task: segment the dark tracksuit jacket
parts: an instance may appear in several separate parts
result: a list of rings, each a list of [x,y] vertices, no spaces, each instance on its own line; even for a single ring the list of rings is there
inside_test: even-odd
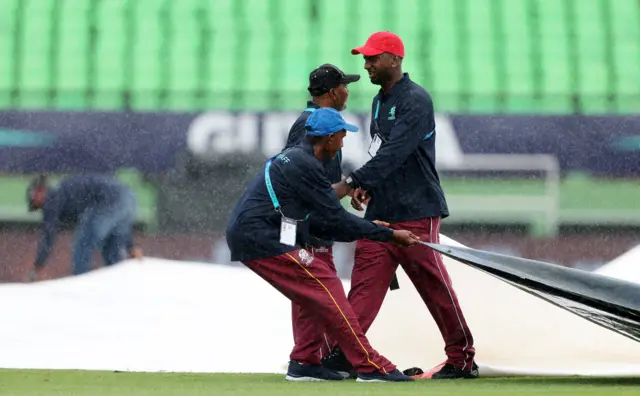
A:
[[[128,188],[112,178],[95,175],[80,175],[78,176],[71,176],[61,181],[55,188],[51,188],[47,193],[45,203],[42,209],[43,213],[42,236],[38,246],[37,256],[35,264],[40,267],[45,263],[50,253],[59,224],[76,224],[87,209],[97,207],[116,205],[121,203],[123,194],[128,193]],[[126,248],[131,249],[133,245],[132,238],[128,238]]]
[[[403,78],[393,86],[389,93],[385,94],[381,90],[373,99],[370,134],[373,139],[376,133],[380,135],[382,143],[375,156],[359,169],[350,174],[356,185],[370,192],[372,197],[367,207],[365,218],[369,220],[376,219],[393,223],[409,221],[432,217],[446,217],[450,214],[435,166],[435,140],[436,136],[433,101],[426,90],[411,80],[406,72]]]
[[[320,107],[312,101],[308,101],[306,109],[299,116],[290,129],[286,144],[284,150],[306,141],[306,132],[305,125],[307,120],[311,113]],[[311,214],[309,227],[310,233],[309,239],[303,243],[312,247],[329,246],[333,245],[334,241],[319,239],[314,236],[315,233],[323,233],[327,229],[327,225],[320,221],[319,216]],[[342,156],[341,150],[336,157],[327,161],[324,165],[330,183],[333,184],[340,182],[342,177],[342,170],[341,166]]]
[[[312,147],[307,141],[284,151],[274,158],[269,171],[272,185],[284,216],[297,220],[297,247],[280,244],[281,214],[275,210],[266,186],[264,171],[254,178],[231,213],[226,232],[227,241],[231,254],[231,261],[247,261],[278,256],[295,250],[302,247],[309,237],[309,220],[304,220],[309,213],[322,216],[321,221],[332,228],[318,232],[317,237],[336,241],[349,242],[363,238],[379,241],[391,241],[393,231],[349,213],[342,207],[326,175],[325,164],[314,157]]]

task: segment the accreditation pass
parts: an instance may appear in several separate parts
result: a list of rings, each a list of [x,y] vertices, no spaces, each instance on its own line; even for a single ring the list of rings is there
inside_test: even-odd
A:
[[[281,222],[280,239],[280,243],[291,246],[295,246],[296,240],[296,231],[297,227],[296,220],[290,219],[283,216]]]

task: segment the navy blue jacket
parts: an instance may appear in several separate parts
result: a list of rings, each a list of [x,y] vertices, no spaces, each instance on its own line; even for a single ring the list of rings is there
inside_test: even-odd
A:
[[[307,120],[311,113],[320,107],[312,101],[308,101],[306,109],[299,116],[290,129],[286,144],[284,150],[299,144],[306,140],[306,132],[305,125]],[[332,184],[340,182],[342,178],[342,168],[341,166],[342,154],[340,150],[335,158],[327,161],[324,166],[329,180]],[[311,246],[316,247],[333,245],[333,241],[319,239],[314,236],[314,234],[323,232],[317,228],[327,227],[318,221],[312,221],[309,225],[310,233],[310,239],[305,243]]]
[[[406,72],[403,78],[385,95],[382,90],[373,98],[370,134],[372,138],[377,134],[381,135],[382,143],[375,156],[359,169],[350,174],[356,185],[370,192],[371,200],[367,206],[365,218],[371,220],[376,219],[394,223],[421,219],[431,217],[446,217],[450,214],[435,166],[435,142],[436,136],[433,101],[425,89],[410,80],[409,76]]]
[[[327,225],[327,229],[318,229],[314,235],[321,239],[348,242],[364,238],[380,241],[388,241],[392,239],[393,231],[388,228],[380,226],[349,213],[343,208],[326,175],[325,164],[314,157],[313,148],[309,143],[305,142],[279,153],[273,161],[269,170],[272,185],[284,216],[297,220],[297,248],[280,243],[281,214],[275,210],[266,187],[264,171],[254,178],[231,213],[226,232],[227,243],[230,249],[232,261],[245,261],[278,256],[297,249],[309,238],[309,223],[312,217],[321,215],[321,223]],[[311,218],[304,220],[311,213]]]
[[[312,112],[310,109],[316,109],[320,108],[318,105],[311,101],[307,101],[307,109],[301,113],[290,129],[287,141],[284,150],[301,143],[306,139],[306,134],[305,125],[308,118]],[[341,166],[342,154],[340,150],[335,158],[327,162],[325,166],[329,180],[332,184],[340,182],[342,177],[342,170]]]
[[[124,190],[129,188],[113,178],[96,175],[79,175],[65,178],[55,187],[49,189],[42,209],[43,213],[42,236],[38,246],[38,250],[35,264],[40,267],[45,263],[50,253],[59,224],[76,224],[83,213],[90,208],[118,204]],[[132,248],[132,240],[129,240],[127,248]]]

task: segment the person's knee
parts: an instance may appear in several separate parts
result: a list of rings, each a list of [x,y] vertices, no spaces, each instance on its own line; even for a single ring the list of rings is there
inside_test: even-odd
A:
[[[99,216],[97,216],[89,223],[87,228],[89,229],[92,235],[91,238],[96,246],[103,245],[104,242],[112,232],[114,225],[113,219],[115,216],[114,212],[105,210],[104,213]]]
[[[100,246],[103,238],[102,234],[101,225],[98,221],[92,219],[92,221],[83,223],[76,231],[74,246],[76,250],[88,249],[93,250]]]

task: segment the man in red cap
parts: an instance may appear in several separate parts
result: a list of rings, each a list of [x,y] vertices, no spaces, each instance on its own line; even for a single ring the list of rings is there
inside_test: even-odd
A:
[[[371,83],[382,87],[373,100],[371,127],[372,142],[368,150],[372,158],[364,166],[350,174],[337,188],[343,194],[353,189],[352,206],[363,211],[361,204],[367,202],[365,219],[377,219],[390,223],[392,228],[410,230],[427,242],[439,243],[440,220],[450,215],[435,165],[435,146],[436,132],[433,102],[428,92],[410,79],[408,73],[403,73],[404,44],[396,34],[389,32],[378,32],[371,35],[363,46],[353,49],[352,54],[362,54]],[[474,362],[475,351],[473,338],[453,289],[449,275],[440,254],[424,245],[418,245],[402,250],[388,243],[363,239],[357,241],[349,300],[364,331],[368,330],[378,313],[399,262],[413,283],[435,320],[445,341],[446,362],[440,370],[432,375],[433,379],[474,378],[478,376],[478,369]],[[335,363],[342,360],[340,350],[336,348],[325,362],[328,367],[333,358]]]

